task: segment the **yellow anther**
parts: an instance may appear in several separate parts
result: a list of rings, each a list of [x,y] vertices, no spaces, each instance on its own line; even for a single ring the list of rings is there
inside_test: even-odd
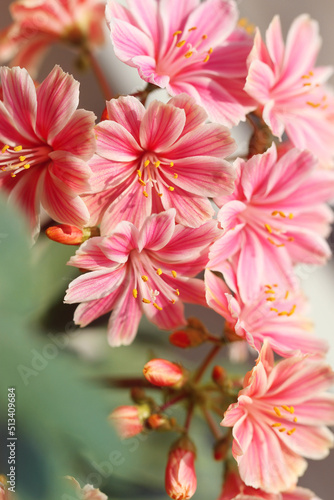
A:
[[[313,71],[309,71],[309,75],[311,76],[315,76],[314,75]]]
[[[24,156],[20,156],[19,158],[20,162],[24,162],[26,159],[26,157]]]
[[[176,173],[174,173],[173,176],[176,180],[178,178],[178,174]]]
[[[156,272],[160,277],[162,275],[162,271],[161,268],[158,268]]]
[[[288,240],[288,241],[293,242],[294,240],[294,238],[293,237],[289,237]]]
[[[189,32],[197,30],[197,27],[195,26],[189,29],[188,30]]]
[[[171,186],[169,186],[168,189],[169,191],[173,192],[175,188]]]
[[[264,224],[264,226],[269,233],[272,233],[272,227],[271,229],[270,225],[266,224]]]
[[[288,314],[288,316],[290,316],[294,313],[296,309],[296,305],[294,304],[292,308]]]
[[[282,408],[286,411],[290,413],[290,407],[286,405],[282,405]]]
[[[184,57],[189,58],[193,55],[193,51],[188,51],[184,56]]]
[[[29,169],[30,168],[30,164],[25,164],[24,167],[25,169]]]
[[[274,427],[279,427],[283,424],[279,423],[275,423],[270,426]]]
[[[293,414],[294,414],[295,410],[293,406],[291,406],[290,409],[290,413]]]
[[[283,311],[279,313],[278,312],[278,316],[285,316],[286,315],[287,317],[288,313],[287,311]]]
[[[156,161],[154,164],[157,169],[160,165],[162,163],[160,161]]]
[[[278,287],[278,284],[273,284],[273,287]]]
[[[270,285],[266,284],[265,287],[270,289],[273,287]]]
[[[282,415],[278,407],[275,407],[273,408],[277,416],[281,417]]]
[[[2,153],[5,153],[6,150],[9,149],[10,146],[9,145],[5,145],[2,149]]]
[[[140,170],[137,170],[137,174],[140,179],[142,176],[142,174]]]
[[[211,55],[213,51],[213,48],[211,48],[208,50],[208,54]]]
[[[162,306],[161,308],[158,304],[154,303],[153,304],[153,305],[157,310],[162,311]]]
[[[275,294],[275,291],[271,289],[269,289],[264,292],[267,294]]]
[[[311,86],[312,84],[308,82],[306,83],[304,83],[303,86]]]
[[[287,290],[284,298],[285,300],[288,299],[289,293],[289,291]]]
[[[294,428],[290,430],[286,433],[289,435],[292,435],[296,430],[296,428]]]
[[[21,146],[17,146],[13,148],[15,152],[16,151],[17,152],[22,150],[24,148]]]
[[[278,309],[276,308],[270,308],[270,310],[275,312],[278,313]]]
[[[279,211],[278,214],[283,218],[287,217],[286,216],[286,215],[283,211]]]
[[[279,432],[283,432],[286,431],[286,427],[285,429],[284,427],[279,429],[278,428]]]
[[[142,186],[146,186],[146,184],[142,179],[138,179],[138,181]]]
[[[158,193],[158,196],[161,197],[164,195],[162,193]]]
[[[173,35],[174,37],[180,34],[182,34],[182,30],[181,32],[180,30],[173,33]]]
[[[13,177],[13,178],[17,176],[15,175],[17,174],[11,173],[11,177]]]
[[[248,25],[248,20],[245,18],[240,18],[240,20],[238,22],[238,26],[240,27],[244,27]]]
[[[142,302],[146,304],[150,304],[151,302],[151,301],[145,298],[144,299],[143,297]]]
[[[203,61],[205,63],[209,61],[210,57],[208,54]]]
[[[186,40],[182,40],[175,45],[179,48],[183,46],[186,42]]]
[[[174,162],[170,162],[169,166],[170,164],[170,167],[172,167],[174,166]]]
[[[307,79],[311,78],[310,77],[309,75],[304,75],[300,78]]]
[[[177,272],[173,270],[172,269],[171,273],[174,278],[178,277],[177,276]]]
[[[133,289],[132,293],[134,298],[137,298],[138,294],[138,293],[137,289]]]
[[[204,40],[208,38],[209,37],[205,34],[203,35],[202,36],[202,40]]]
[[[290,218],[288,219],[292,219],[294,216],[291,212],[288,217]]]
[[[150,164],[150,160],[146,160],[144,163],[144,167],[146,167]]]
[[[143,282],[147,282],[148,281],[148,277],[146,275],[142,275],[141,278]]]
[[[268,301],[272,302],[276,300],[275,297],[269,297],[265,300]]]
[[[174,293],[178,296],[180,295],[179,289],[176,289]]]
[[[176,300],[175,302],[175,299],[171,299],[170,302],[173,304],[175,304]]]
[[[320,103],[315,103],[308,101],[307,100],[306,104],[314,108],[318,108],[320,105]]]
[[[145,191],[143,191],[143,195],[147,198],[148,198],[148,193]]]
[[[293,421],[296,422],[298,421],[297,417],[294,417]]]

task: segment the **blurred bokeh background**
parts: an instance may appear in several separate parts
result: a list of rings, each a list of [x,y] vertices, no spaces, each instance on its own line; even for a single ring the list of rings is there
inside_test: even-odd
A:
[[[64,266],[74,249],[62,247],[41,237],[34,248],[30,250],[21,216],[12,210],[6,210],[2,203],[0,211],[0,235],[9,235],[0,239],[0,295],[1,299],[0,390],[1,415],[0,420],[0,472],[7,472],[6,425],[6,390],[8,385],[17,387],[17,411],[18,453],[17,484],[21,499],[58,500],[65,487],[60,476],[67,474],[74,475],[82,484],[92,482],[113,499],[167,499],[163,486],[164,467],[169,446],[173,438],[163,434],[145,436],[121,443],[105,420],[108,414],[115,406],[131,402],[127,393],[96,385],[91,382],[107,375],[138,375],[146,361],[153,355],[180,361],[190,369],[203,354],[202,348],[184,353],[168,345],[166,333],[160,333],[144,321],[135,343],[129,348],[110,349],[106,341],[106,318],[83,330],[76,328],[72,322],[74,307],[62,304],[64,293],[76,270]],[[318,64],[334,64],[334,2],[326,0],[244,0],[238,2],[241,15],[260,28],[263,33],[274,15],[280,14],[285,34],[292,20],[299,14],[306,12],[319,21],[323,42]],[[332,262],[322,269],[304,265],[298,272],[304,289],[311,302],[312,315],[318,335],[327,339],[331,345],[329,360],[334,368],[334,266]],[[76,56],[65,47],[56,46],[51,50],[43,65],[40,78],[44,78],[57,63],[81,82],[80,107],[94,111],[99,119],[104,107],[104,101],[94,76],[90,71],[82,72],[75,67]],[[197,466],[199,487],[194,499],[216,499],[220,490],[221,466],[211,459],[211,435],[199,417],[193,421],[192,431],[199,452]],[[111,43],[98,51],[98,58],[115,94],[126,94],[144,87],[136,71],[119,62],[112,52]],[[322,500],[333,500],[334,452],[323,462],[310,461],[308,471],[299,483],[314,490]],[[0,0],[0,30],[10,23],[9,0]],[[203,309],[207,324],[214,334],[221,330],[221,318]],[[197,314],[199,309],[189,307],[188,316]]]

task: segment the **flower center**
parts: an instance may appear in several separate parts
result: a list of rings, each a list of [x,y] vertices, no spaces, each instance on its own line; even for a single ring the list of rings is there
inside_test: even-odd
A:
[[[149,195],[146,188],[149,183],[156,192],[159,197],[164,196],[160,189],[161,185],[164,185],[170,192],[174,191],[175,187],[168,184],[164,177],[163,173],[164,169],[168,170],[174,167],[174,162],[168,162],[161,160],[157,159],[154,154],[147,154],[142,157],[140,168],[136,171],[138,176],[138,182],[143,189],[143,194],[147,199]],[[176,180],[178,178],[178,174],[173,172],[173,176]]]
[[[264,225],[265,231],[271,235],[267,239],[269,243],[277,247],[284,247],[286,242],[293,242],[295,238],[287,236],[281,228],[276,228],[270,224],[266,223]],[[286,214],[282,211],[276,210],[271,213],[272,218],[277,216],[283,219],[290,219],[294,218],[292,213]],[[279,239],[279,241],[275,241],[274,237]],[[284,239],[285,243],[282,242]]]
[[[302,86],[304,91],[306,91],[306,94],[314,99],[306,101],[306,104],[311,107],[316,108],[324,109],[324,110],[328,108],[327,99],[327,95],[322,93],[320,84],[313,81],[314,74],[311,70],[310,72],[302,76],[303,83]],[[319,90],[322,94],[319,95]]]
[[[32,166],[47,160],[48,155],[51,150],[50,146],[46,146],[24,149],[22,145],[12,147],[8,145],[4,145],[1,151],[2,155],[0,158],[0,170],[3,172],[9,172],[14,179],[18,173],[28,169]]]
[[[281,433],[286,432],[286,434],[290,436],[296,431],[296,427],[293,427],[293,424],[298,422],[297,417],[292,417],[295,412],[294,406],[283,405],[279,407],[274,405],[273,409],[275,414],[281,421],[276,422],[270,425],[272,428],[276,429]]]
[[[290,292],[287,290],[284,296],[276,297],[276,291],[278,286],[277,284],[271,285],[268,284],[264,286],[266,287],[265,293],[267,296],[266,301],[273,303],[272,305],[277,307],[271,307],[270,310],[277,313],[278,316],[291,316],[295,312],[297,305],[293,304],[289,310],[280,310],[277,308],[282,305],[283,301],[287,301],[289,298]]]

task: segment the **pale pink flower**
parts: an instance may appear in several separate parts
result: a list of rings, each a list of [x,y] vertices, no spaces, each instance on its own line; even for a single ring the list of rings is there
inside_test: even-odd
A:
[[[235,273],[231,266],[226,262],[224,276],[230,286],[228,287],[223,280],[208,270],[205,271],[206,294],[208,305],[225,318],[231,328],[254,349],[260,351],[263,341],[267,340],[274,351],[283,357],[287,357],[302,353],[323,357],[328,349],[327,342],[314,336],[312,322],[305,316],[307,301],[301,292],[285,290],[278,286],[268,285],[264,286],[258,296],[254,295],[254,299],[247,303],[243,302],[238,290]]]
[[[108,326],[110,344],[114,346],[130,344],[135,337],[141,316],[144,312],[149,320],[161,328],[169,330],[186,323],[183,312],[183,301],[206,305],[203,280],[190,278],[204,269],[208,259],[208,248],[219,232],[214,221],[210,221],[195,229],[175,225],[175,210],[171,209],[166,212],[148,217],[140,230],[128,221],[121,222],[109,236],[91,238],[80,247],[75,256],[70,259],[69,264],[92,272],[86,273],[74,280],[70,285],[64,302],[70,303],[83,302],[76,310],[74,317],[75,323],[85,326],[95,319],[113,309]]]
[[[104,40],[103,27],[105,20],[104,14],[105,0],[19,0],[11,4],[10,9],[14,23],[0,33],[0,64],[11,62],[11,65],[25,67],[35,77],[42,61],[51,45],[57,43],[66,43],[74,48],[93,47],[102,44]]]
[[[334,395],[325,391],[334,383],[334,374],[331,369],[324,361],[311,359],[306,356],[297,356],[282,360],[275,365],[273,354],[269,344],[265,342],[255,366],[246,376],[244,382],[244,389],[239,392],[238,402],[229,406],[221,425],[233,428],[233,440],[232,452],[239,466],[240,475],[245,484],[272,493],[277,493],[294,488],[298,477],[304,473],[308,463],[302,458],[321,459],[326,457],[334,442],[333,435],[326,426],[334,424]]]
[[[75,478],[70,476],[66,476],[65,478],[71,482],[76,491],[77,498],[80,500],[108,500],[108,497],[97,488],[89,484],[85,485],[82,489],[80,485],[80,484]]]
[[[140,433],[144,430],[144,420],[149,417],[150,413],[149,407],[147,405],[137,406],[131,406],[127,405],[118,407],[110,414],[109,418],[111,422],[115,427],[119,436],[123,439],[127,439],[136,435]]]
[[[281,138],[285,131],[293,144],[300,149],[309,149],[322,160],[330,160],[334,153],[334,95],[324,85],[333,71],[331,67],[314,67],[321,43],[318,31],[318,24],[306,15],[301,15],[293,23],[288,34],[286,45],[284,45],[279,17],[275,16],[266,33],[266,46],[263,42],[259,30],[256,34],[253,49],[249,57],[249,72],[245,89],[251,96],[259,102],[264,120],[271,129],[273,134]]]
[[[41,204],[50,217],[59,222],[82,226],[89,220],[89,212],[79,195],[90,189],[89,180],[91,171],[86,161],[93,155],[95,148],[94,125],[95,117],[93,113],[77,108],[79,99],[79,82],[56,66],[36,91],[35,85],[25,69],[17,68],[9,69],[4,67],[0,69],[0,75],[3,91],[3,102],[0,102],[0,149],[0,170],[0,187],[9,194],[9,198],[19,204],[28,218],[34,235],[38,234],[40,205]]]
[[[197,480],[194,463],[196,455],[194,446],[188,437],[182,438],[173,445],[169,453],[165,476],[165,486],[167,494],[174,500],[188,500],[194,495],[197,487]]]
[[[131,66],[137,68],[142,79],[167,90],[173,96],[184,92],[195,98],[196,102],[205,108],[212,121],[217,121],[227,126],[232,126],[245,119],[245,114],[254,108],[254,102],[243,90],[247,73],[246,61],[252,45],[252,39],[246,32],[235,28],[238,14],[235,2],[231,0],[207,0],[202,3],[198,0],[127,0],[127,9],[114,0],[108,2],[106,13],[115,52],[119,59]]]
[[[334,174],[329,170],[317,169],[317,162],[310,152],[292,149],[278,159],[275,144],[262,155],[256,155],[247,161],[239,159],[235,162],[237,170],[237,178],[235,191],[231,196],[215,199],[218,206],[222,207],[218,214],[218,219],[224,229],[222,237],[212,246],[208,268],[223,272],[226,259],[232,258],[236,271],[239,293],[244,302],[252,301],[258,295],[265,284],[278,284],[284,289],[290,290],[296,288],[297,281],[294,275],[293,267],[295,263],[324,264],[331,254],[330,249],[324,237],[328,235],[333,217],[332,211],[323,203],[333,197],[334,189]]]
[[[228,130],[220,124],[204,124],[207,116],[203,108],[197,106],[192,98],[184,94],[170,100],[168,104],[155,101],[146,109],[135,97],[123,97],[109,101],[107,107],[109,119],[102,122],[95,129],[97,136],[97,153],[89,163],[93,171],[92,188],[96,195],[84,197],[91,214],[90,226],[101,222],[101,233],[106,234],[122,220],[131,221],[139,227],[150,213],[158,213],[173,207],[176,211],[176,221],[187,226],[198,227],[215,214],[208,198],[233,192],[235,174],[232,165],[222,159],[235,150],[235,144]]]
[[[175,386],[180,387],[186,382],[187,378],[183,369],[180,365],[176,364],[164,359],[153,359],[145,364],[143,371],[145,377],[151,384],[159,386]]]
[[[247,486],[241,479],[237,471],[231,470],[226,473],[222,492],[218,499],[219,500],[320,500],[315,494],[308,489],[297,487],[290,491],[281,493],[269,493],[260,489],[252,488],[251,486]]]

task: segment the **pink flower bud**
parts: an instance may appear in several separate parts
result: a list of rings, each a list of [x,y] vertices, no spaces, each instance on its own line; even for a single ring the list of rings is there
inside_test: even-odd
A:
[[[185,500],[191,498],[195,493],[197,485],[197,480],[194,465],[194,461],[196,457],[194,445],[192,443],[188,438],[183,437],[172,446],[169,454],[165,477],[165,486],[167,494],[174,500]]]
[[[178,365],[167,360],[161,359],[153,359],[147,363],[144,367],[143,371],[144,375],[149,382],[154,385],[159,386],[176,386],[181,387],[185,381],[185,375],[183,369]]]
[[[118,407],[111,413],[109,417],[115,427],[117,432],[122,439],[130,438],[142,432],[144,428],[143,423],[145,419],[149,416],[150,412],[149,408],[146,404],[141,406],[122,406]]]
[[[94,227],[90,228],[85,228],[81,229],[75,226],[65,224],[61,224],[56,226],[52,226],[46,229],[46,236],[50,239],[56,242],[68,245],[79,245],[89,238],[95,236],[99,236],[99,229]]]

